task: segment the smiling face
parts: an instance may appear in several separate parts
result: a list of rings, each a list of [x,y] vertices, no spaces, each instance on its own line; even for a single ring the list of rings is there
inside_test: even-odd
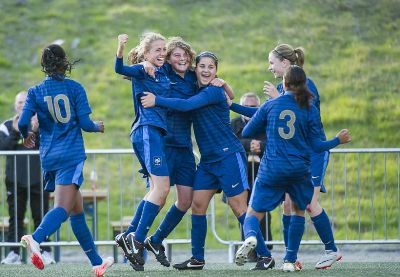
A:
[[[196,66],[196,74],[198,82],[198,83],[200,87],[208,85],[216,76],[217,72],[217,67],[215,62],[213,58],[207,57],[201,57],[199,61]]]
[[[171,65],[174,71],[179,74],[183,74],[189,69],[190,63],[190,57],[187,52],[183,49],[179,47],[176,47],[171,53],[170,57],[168,61]]]
[[[157,67],[161,67],[164,64],[166,55],[166,44],[164,40],[159,39],[152,42],[148,51],[144,53],[144,56],[145,60]]]
[[[282,78],[286,70],[290,64],[290,62],[289,61],[285,59],[281,60],[275,55],[273,51],[269,53],[269,55],[268,59],[269,65],[268,70],[272,73],[273,73],[275,78]]]

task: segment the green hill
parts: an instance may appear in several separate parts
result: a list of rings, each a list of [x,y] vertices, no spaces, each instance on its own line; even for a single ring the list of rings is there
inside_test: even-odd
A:
[[[370,0],[268,1],[195,1],[183,0],[151,1],[147,0],[127,1],[97,1],[5,0],[0,3],[0,44],[0,119],[11,116],[14,95],[40,81],[44,77],[39,65],[41,48],[58,39],[64,40],[64,46],[72,59],[82,58],[70,76],[85,85],[93,110],[93,118],[105,120],[106,132],[103,136],[86,135],[87,148],[130,148],[128,134],[133,115],[130,84],[114,73],[113,66],[116,47],[116,38],[119,33],[127,33],[131,36],[127,47],[133,47],[137,44],[139,35],[148,30],[158,31],[166,36],[181,36],[190,42],[197,51],[213,50],[221,57],[219,75],[231,84],[238,98],[243,92],[254,91],[262,96],[263,80],[275,81],[267,69],[267,54],[277,43],[288,43],[306,48],[306,70],[316,83],[320,91],[322,116],[328,135],[333,136],[338,128],[349,127],[355,139],[348,147],[397,147],[400,134],[400,124],[397,119],[400,115],[400,50],[398,46],[400,41],[400,0],[374,1]]]

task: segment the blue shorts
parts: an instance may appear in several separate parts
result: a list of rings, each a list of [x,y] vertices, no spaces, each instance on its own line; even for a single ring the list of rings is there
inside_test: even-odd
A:
[[[196,166],[194,154],[190,148],[166,147],[165,150],[165,154],[169,171],[170,177],[170,182],[171,186],[175,184],[184,186],[193,187],[193,183],[196,170]]]
[[[245,153],[241,152],[236,152],[219,161],[208,163],[204,163],[200,162],[196,171],[193,189],[196,190],[221,190],[225,193],[227,197],[232,197],[237,195],[249,188],[246,171],[247,169],[247,161]]]
[[[74,184],[77,186],[78,190],[82,184],[84,179],[83,176],[83,172],[84,160],[78,164],[73,166],[52,171],[43,171],[44,180],[45,186],[44,190],[50,192],[55,192],[55,185],[67,185]]]
[[[314,187],[319,187],[320,185],[320,191],[324,193],[326,192],[323,182],[326,170],[329,160],[330,152],[328,151],[324,151],[326,152],[318,153],[313,153],[311,156],[311,174],[312,182]]]
[[[131,140],[133,148],[138,159],[142,167],[141,174],[142,172],[145,176],[151,174],[158,176],[169,176],[169,173],[165,155],[164,152],[164,141],[162,133],[160,129],[153,126],[147,125],[145,126],[140,126],[133,131],[131,135]]]
[[[284,201],[286,192],[290,195],[292,201],[297,204],[298,208],[302,210],[305,210],[307,206],[311,201],[313,196],[314,190],[311,180],[309,175],[296,184],[283,185],[275,185],[273,186],[261,181],[257,177],[253,188],[249,204],[255,212],[269,212],[273,210]]]

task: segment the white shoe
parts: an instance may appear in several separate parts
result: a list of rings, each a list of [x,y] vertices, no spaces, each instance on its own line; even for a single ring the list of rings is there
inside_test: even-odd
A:
[[[34,240],[32,236],[33,235],[24,235],[21,239],[21,243],[23,247],[27,248],[31,253],[31,260],[34,266],[39,269],[42,270],[44,267],[43,259],[41,254],[40,249],[39,243]]]
[[[114,261],[113,257],[106,257],[108,258],[104,258],[102,263],[101,265],[93,266],[92,271],[95,275],[97,277],[105,276],[104,275],[107,269],[111,267],[113,265]]]
[[[238,250],[236,253],[235,259],[235,263],[239,266],[243,266],[247,261],[247,258],[250,251],[254,249],[257,245],[257,240],[255,236],[251,236],[244,241],[242,245]]]
[[[44,265],[56,264],[54,263],[56,263],[54,259],[52,257],[51,253],[47,251],[43,251],[41,254],[42,254],[42,258]]]
[[[325,269],[330,267],[336,262],[341,260],[342,259],[342,255],[337,251],[338,252],[335,252],[331,250],[325,250],[325,254],[321,257],[315,266],[316,269]]]
[[[7,256],[1,262],[1,264],[9,264],[20,265],[21,263],[21,259],[20,255],[14,252],[15,251],[10,251]]]
[[[285,272],[292,272],[299,271],[302,269],[297,265],[296,261],[295,263],[290,263],[292,262],[285,261],[282,266],[282,271]]]

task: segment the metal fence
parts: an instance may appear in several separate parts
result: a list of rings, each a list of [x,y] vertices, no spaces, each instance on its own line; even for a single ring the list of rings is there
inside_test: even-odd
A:
[[[325,177],[326,194],[321,194],[321,204],[330,217],[337,244],[400,244],[400,148],[388,149],[338,149],[332,150],[329,164]],[[84,169],[85,180],[82,189],[88,223],[91,228],[97,245],[114,245],[113,236],[127,227],[137,205],[145,193],[145,182],[137,171],[140,167],[131,149],[114,149],[112,150],[87,150],[87,158]],[[221,201],[221,195],[216,195],[212,201],[208,213],[209,229],[206,246],[217,247],[221,244],[229,245],[229,260],[232,260],[235,245],[240,243],[241,235],[237,221],[229,207]],[[7,195],[4,182],[5,176],[5,156],[12,156],[15,160],[17,155],[37,155],[38,151],[0,151],[0,184],[1,188],[0,201],[0,247],[19,245],[19,242],[7,242],[8,220]],[[51,241],[43,244],[53,246],[63,246],[78,245],[68,224],[64,224]],[[274,239],[270,244],[283,244],[281,217],[281,209],[277,208],[272,214],[272,234]],[[171,243],[176,239],[190,239],[190,212],[169,237]],[[308,217],[302,244],[320,244],[319,239],[309,218]],[[166,204],[157,217],[150,232],[154,231],[161,221],[169,207],[175,200],[175,194],[173,188]],[[31,213],[28,204],[26,215],[25,228],[27,233],[32,233],[34,229]],[[15,183],[14,192],[17,188]]]

